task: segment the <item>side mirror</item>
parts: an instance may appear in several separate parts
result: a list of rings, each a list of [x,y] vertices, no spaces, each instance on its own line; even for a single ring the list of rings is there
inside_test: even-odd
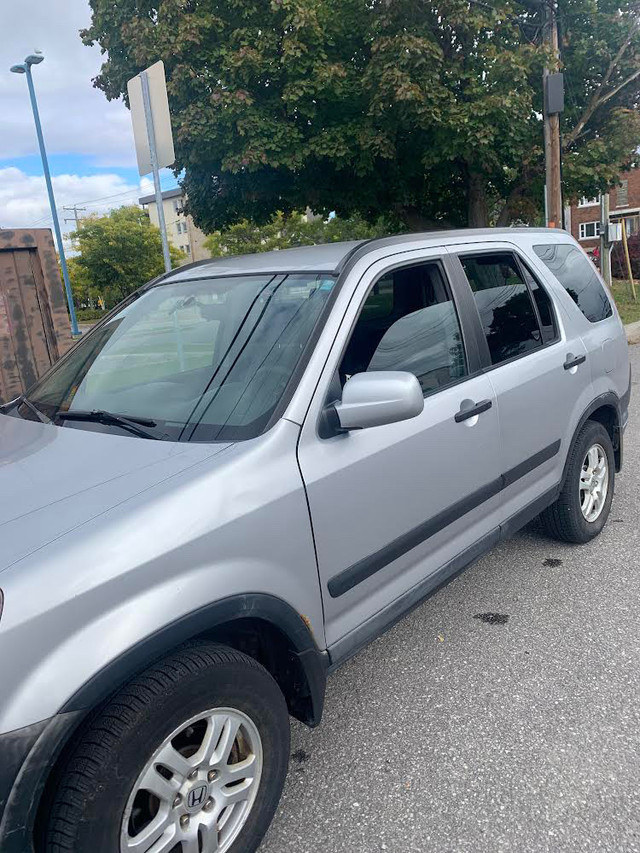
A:
[[[334,405],[341,430],[361,429],[388,424],[412,418],[420,414],[424,407],[424,399],[421,387],[416,377],[409,372],[393,371],[381,371],[355,374],[346,383],[343,390],[342,400]]]

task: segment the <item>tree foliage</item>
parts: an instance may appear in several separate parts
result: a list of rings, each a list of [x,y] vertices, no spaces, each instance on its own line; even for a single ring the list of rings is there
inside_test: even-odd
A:
[[[209,232],[244,218],[265,223],[274,212],[310,208],[322,213],[359,214],[371,221],[391,213],[413,228],[433,224],[484,224],[491,218],[504,223],[519,215],[529,219],[540,206],[543,179],[542,70],[552,59],[543,39],[545,0],[313,0],[92,0],[92,24],[82,35],[87,44],[98,42],[108,56],[95,83],[110,99],[124,95],[128,78],[159,58],[165,61],[176,146],[176,173],[183,171],[190,209],[200,227]],[[562,67],[566,74],[567,108],[563,121],[567,195],[590,194],[614,181],[619,171],[634,161],[639,131],[640,43],[637,0],[558,0]]]
[[[384,236],[398,230],[386,220],[380,219],[371,225],[358,216],[344,219],[335,216],[325,221],[321,216],[310,219],[296,211],[287,216],[278,210],[265,225],[258,225],[245,219],[220,231],[216,231],[207,237],[205,244],[214,257],[276,250],[302,246],[352,240],[361,240]]]
[[[127,206],[113,210],[106,216],[91,216],[83,219],[78,230],[70,234],[79,249],[79,254],[72,259],[70,274],[73,289],[83,300],[81,304],[85,304],[85,294],[89,304],[100,295],[104,300],[107,308],[113,307],[135,289],[164,271],[160,231],[150,223],[148,214],[137,206]],[[185,256],[177,249],[170,247],[172,262],[177,265]]]

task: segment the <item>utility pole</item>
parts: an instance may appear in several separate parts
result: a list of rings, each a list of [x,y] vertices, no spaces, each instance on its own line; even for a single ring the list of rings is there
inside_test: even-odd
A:
[[[610,240],[610,201],[609,192],[601,194],[600,200],[601,210],[600,235],[600,244],[601,274],[608,286],[611,286],[612,281],[611,276],[611,248],[612,244]]]
[[[78,230],[81,217],[78,216],[78,211],[86,211],[86,208],[81,208],[76,205],[63,207],[63,210],[71,212],[72,210],[74,215],[71,217],[65,217],[64,220],[66,222],[75,222],[76,227],[76,231]]]
[[[544,43],[550,47],[554,57],[553,69],[545,68],[543,74],[544,108],[544,134],[546,187],[547,227],[563,228],[563,212],[561,178],[560,113],[563,109],[562,75],[557,74],[559,63],[559,48],[556,9],[556,0],[542,0],[545,17],[544,34]]]

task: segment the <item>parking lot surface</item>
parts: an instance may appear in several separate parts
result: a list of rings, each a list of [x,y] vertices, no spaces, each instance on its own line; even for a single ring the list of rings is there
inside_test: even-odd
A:
[[[420,851],[424,853],[520,851],[640,851],[640,375],[640,346],[631,347],[634,382],[623,473],[618,478],[609,524],[597,540],[583,547],[563,545],[544,537],[534,524],[498,547],[330,677],[322,726],[313,731],[294,723],[290,771],[279,811],[259,853],[344,853],[348,851]]]

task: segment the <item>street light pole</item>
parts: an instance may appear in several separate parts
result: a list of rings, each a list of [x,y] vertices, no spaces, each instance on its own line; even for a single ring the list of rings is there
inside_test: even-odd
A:
[[[15,73],[21,73],[26,75],[32,109],[40,151],[45,179],[59,254],[71,324],[71,330],[73,335],[79,334],[75,310],[60,226],[56,208],[55,201],[45,146],[31,71],[31,65],[41,63],[44,58],[39,52],[26,57],[24,63],[12,66],[10,70]]]

